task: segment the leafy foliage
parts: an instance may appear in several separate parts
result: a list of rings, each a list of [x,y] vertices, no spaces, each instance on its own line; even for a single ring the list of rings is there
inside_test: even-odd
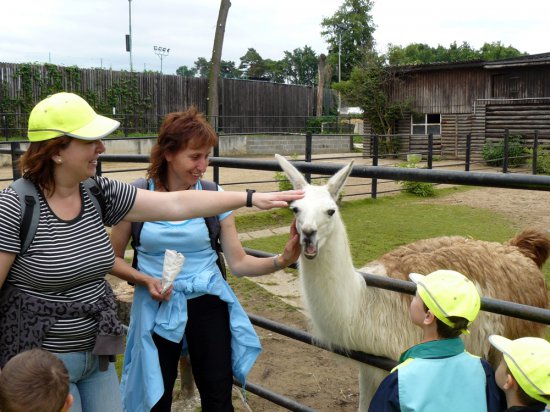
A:
[[[515,57],[520,56],[525,54],[510,46],[506,47],[500,42],[486,43],[478,50],[471,47],[468,42],[464,42],[460,45],[453,41],[448,48],[441,45],[434,47],[420,43],[412,43],[404,47],[390,44],[386,58],[388,63],[392,66],[437,63],[444,63],[464,61],[482,60],[487,61]]]
[[[354,67],[349,80],[334,85],[335,89],[340,91],[350,104],[358,106],[363,110],[365,116],[368,120],[375,133],[389,135],[394,134],[394,127],[397,121],[402,119],[406,111],[410,110],[411,106],[409,102],[391,102],[386,91],[391,85],[400,81],[391,70],[387,69],[384,65],[384,58],[373,52],[366,54],[361,65]]]
[[[195,77],[196,73],[197,75],[197,70],[195,67],[191,68],[187,67],[189,66],[183,65],[185,66],[181,66],[176,70],[176,74],[180,76],[187,77]]]
[[[321,23],[322,29],[321,34],[326,40],[329,45],[330,52],[327,59],[330,64],[334,67],[338,67],[338,54],[340,51],[341,69],[341,80],[349,80],[354,67],[361,63],[363,54],[372,51],[374,46],[374,40],[373,35],[375,27],[371,13],[374,3],[370,0],[344,0],[342,4],[333,16],[324,19]],[[335,79],[338,79],[338,71],[334,69]]]
[[[508,166],[515,167],[525,164],[526,160],[525,156],[527,152],[523,145],[523,137],[520,135],[512,135],[509,137],[508,148]],[[489,140],[484,144],[482,151],[482,155],[487,164],[487,165],[499,167],[503,165],[504,151],[504,139],[501,139],[496,143]]]
[[[432,197],[436,195],[435,187],[433,183],[424,182],[406,181],[401,181],[400,184],[405,192],[421,197]],[[415,161],[409,161],[401,164],[400,167],[411,168],[418,168],[418,160],[415,159]]]
[[[550,175],[550,151],[546,149],[538,149],[537,151],[536,174]],[[528,149],[527,151],[530,156],[528,160],[529,167],[532,168],[533,164],[533,149]]]
[[[306,45],[302,48],[295,48],[292,52],[284,51],[284,59],[282,60],[285,79],[289,84],[296,84],[312,86],[317,84],[317,76],[318,58],[313,49]]]
[[[309,117],[307,120],[307,132],[311,132],[313,134],[320,134],[323,132],[322,127],[323,123],[327,123],[336,124],[338,120],[338,116],[327,116]]]

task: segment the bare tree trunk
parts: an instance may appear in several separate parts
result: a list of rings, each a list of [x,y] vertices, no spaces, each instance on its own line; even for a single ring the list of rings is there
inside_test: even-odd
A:
[[[217,130],[217,123],[219,111],[218,86],[218,81],[220,69],[225,28],[229,9],[231,5],[230,0],[221,0],[212,54],[208,85],[208,107],[207,112],[210,124]]]
[[[325,69],[326,57],[323,53],[319,56],[318,69],[318,80],[316,112],[316,116],[319,117],[323,115],[323,99],[324,95],[325,75]]]

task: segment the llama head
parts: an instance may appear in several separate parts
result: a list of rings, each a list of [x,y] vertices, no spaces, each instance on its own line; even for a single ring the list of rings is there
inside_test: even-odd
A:
[[[278,162],[295,189],[305,190],[305,197],[291,203],[290,207],[296,217],[296,225],[300,238],[303,256],[308,259],[314,259],[325,244],[335,226],[341,223],[338,211],[337,200],[343,186],[352,169],[353,161],[332,176],[325,185],[321,186],[310,185],[296,168],[282,156],[275,154]]]

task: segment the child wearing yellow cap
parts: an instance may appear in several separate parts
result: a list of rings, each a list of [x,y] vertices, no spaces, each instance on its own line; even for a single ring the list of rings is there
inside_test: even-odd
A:
[[[491,366],[484,360],[465,352],[464,344],[460,337],[476,317],[480,309],[480,296],[474,284],[462,274],[451,270],[438,270],[426,276],[412,272],[409,277],[417,286],[417,291],[411,303],[409,310],[411,321],[423,330],[422,342],[404,352],[399,359],[400,364],[382,382],[374,396],[369,408],[369,412],[411,411],[434,412],[501,412],[505,407],[504,396],[496,384]]]
[[[490,335],[489,342],[504,355],[495,373],[496,383],[505,393],[508,408],[506,412],[539,412],[544,411],[545,406],[550,405],[550,343],[544,339],[531,337],[526,337],[513,340],[497,335]]]

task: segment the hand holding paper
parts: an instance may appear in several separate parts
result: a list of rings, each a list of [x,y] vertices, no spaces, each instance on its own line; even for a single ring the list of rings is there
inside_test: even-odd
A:
[[[167,249],[165,252],[164,259],[162,279],[161,281],[162,285],[162,289],[161,294],[164,294],[173,283],[174,280],[179,273],[184,263],[185,257],[180,253],[176,251]]]

